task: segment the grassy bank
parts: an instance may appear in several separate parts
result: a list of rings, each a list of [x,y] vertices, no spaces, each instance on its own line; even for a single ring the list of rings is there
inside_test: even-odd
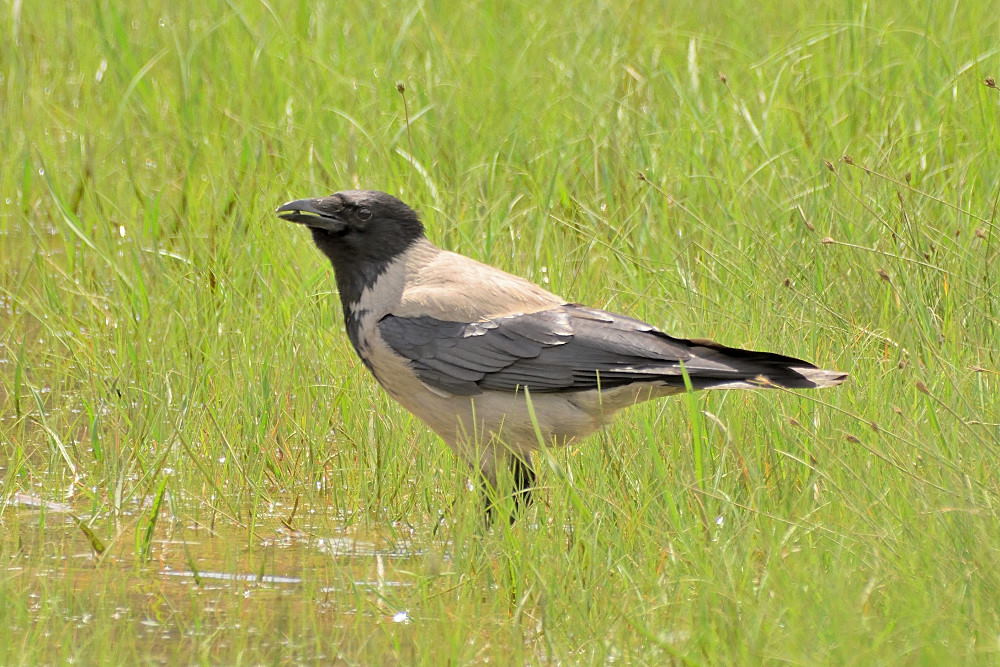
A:
[[[0,540],[0,663],[110,662],[587,663],[993,664],[1000,649],[1000,475],[1000,188],[1000,90],[983,82],[1000,74],[1000,20],[990,3],[593,3],[588,5],[389,3],[129,3],[0,3]],[[355,187],[389,190],[421,210],[433,241],[546,284],[566,298],[634,315],[676,334],[783,352],[851,373],[851,383],[826,392],[717,392],[637,407],[582,446],[539,456],[541,501],[522,523],[484,534],[465,471],[427,430],[382,394],[348,347],[329,267],[303,231],[272,216],[281,201]]]

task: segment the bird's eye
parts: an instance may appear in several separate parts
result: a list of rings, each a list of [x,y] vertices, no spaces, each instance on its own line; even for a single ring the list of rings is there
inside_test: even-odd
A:
[[[358,219],[364,221],[368,220],[372,217],[372,213],[370,209],[366,207],[362,207],[358,209],[356,214]]]

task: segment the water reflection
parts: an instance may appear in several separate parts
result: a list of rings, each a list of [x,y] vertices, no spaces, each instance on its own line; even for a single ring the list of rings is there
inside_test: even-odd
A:
[[[302,584],[302,578],[273,575],[259,575],[204,571],[195,572],[191,571],[175,571],[167,569],[159,572],[160,576],[189,578],[194,583],[207,579],[212,580],[273,584]]]
[[[152,574],[186,587],[200,587],[205,583],[265,586],[303,586],[325,593],[354,587],[376,589],[412,586],[405,577],[393,576],[385,561],[397,563],[424,556],[429,549],[416,547],[410,540],[371,534],[360,536],[339,522],[343,517],[327,508],[305,508],[309,523],[301,522],[296,531],[287,530],[280,515],[255,517],[258,528],[248,541],[248,528],[216,521],[182,523],[163,516],[157,526],[148,562],[138,559],[129,528],[116,523],[109,517],[92,521],[75,513],[73,507],[31,494],[14,493],[2,508],[6,531],[0,531],[0,554],[7,554],[6,571],[29,573],[35,577],[71,579],[99,569],[119,570],[138,581]],[[82,524],[107,541],[107,552],[96,554],[86,532],[79,530]]]

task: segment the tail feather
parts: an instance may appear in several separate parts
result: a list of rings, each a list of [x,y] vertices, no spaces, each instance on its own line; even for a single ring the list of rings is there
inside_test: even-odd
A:
[[[729,347],[708,340],[689,340],[689,348],[692,358],[685,363],[693,388],[700,389],[787,388],[792,389],[824,388],[838,385],[847,380],[848,374],[840,371],[823,369],[801,359],[773,353]]]
[[[696,389],[745,389],[768,388],[803,389],[822,388],[836,386],[847,380],[849,375],[844,372],[820,369],[810,369],[796,368],[787,373],[779,374],[759,375],[743,379],[698,378],[692,377],[692,386]]]
[[[847,380],[849,376],[846,372],[822,369],[811,367],[806,368],[800,367],[790,367],[789,371],[797,374],[803,378],[798,385],[781,384],[789,388],[819,388],[835,386],[840,384]]]

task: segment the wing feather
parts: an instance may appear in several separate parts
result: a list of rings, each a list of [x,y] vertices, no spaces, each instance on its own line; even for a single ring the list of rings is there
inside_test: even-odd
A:
[[[429,316],[407,317],[387,315],[377,325],[383,340],[398,354],[407,359],[421,381],[429,386],[462,395],[473,395],[485,391],[512,391],[523,386],[534,392],[580,391],[646,382],[683,386],[685,369],[695,389],[743,382],[750,387],[758,376],[764,375],[777,385],[789,387],[819,386],[809,377],[812,364],[787,356],[725,347],[709,341],[696,341],[674,338],[641,321],[595,309],[569,304],[546,310],[468,323],[440,320]]]

